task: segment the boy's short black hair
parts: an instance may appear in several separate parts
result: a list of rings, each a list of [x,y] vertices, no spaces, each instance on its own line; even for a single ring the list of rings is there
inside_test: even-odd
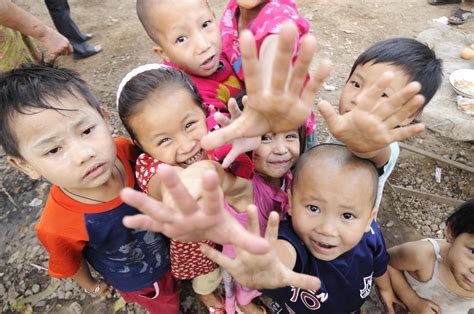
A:
[[[441,85],[442,79],[442,61],[437,58],[434,51],[424,44],[414,39],[408,38],[392,38],[377,43],[373,45],[366,50],[357,58],[352,67],[349,77],[352,75],[358,65],[363,65],[369,62],[378,63],[387,63],[392,65],[401,67],[410,78],[411,81],[418,81],[423,86],[420,92],[425,98],[425,102],[421,110],[427,105]]]
[[[446,223],[449,231],[453,238],[455,238],[461,234],[464,233],[474,234],[474,197],[464,203],[453,212],[448,218]]]
[[[318,158],[325,158],[334,164],[346,169],[366,169],[373,182],[373,186],[371,199],[373,200],[372,206],[374,206],[376,200],[378,184],[378,172],[374,163],[367,159],[363,159],[358,157],[348,150],[348,148],[344,145],[333,143],[325,143],[323,144],[319,144],[308,149],[305,153],[301,155],[297,162],[293,171],[293,179],[291,189],[293,190],[297,183],[301,172],[306,164],[313,162]]]
[[[8,72],[0,73],[0,143],[6,154],[15,157],[22,158],[18,150],[17,140],[12,130],[12,120],[16,114],[27,114],[30,109],[42,109],[65,110],[65,109],[52,106],[47,99],[50,98],[58,100],[66,96],[83,97],[92,108],[96,109],[101,115],[100,105],[89,88],[86,82],[80,78],[79,74],[73,70],[69,69],[56,67],[52,64],[24,64],[17,68]]]

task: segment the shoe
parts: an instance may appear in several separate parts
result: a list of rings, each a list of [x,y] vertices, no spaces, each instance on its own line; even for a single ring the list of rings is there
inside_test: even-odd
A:
[[[84,37],[85,37],[85,41],[87,41],[93,38],[94,36],[94,34],[92,33],[83,33]]]
[[[75,60],[87,58],[96,54],[102,51],[102,47],[99,45],[94,46],[89,44],[86,44],[86,47],[84,51],[80,53],[76,52],[73,53],[73,57]]]
[[[471,18],[474,14],[474,12],[469,11],[458,8],[449,18],[448,20],[449,24],[458,25],[464,24],[465,23],[467,19]]]
[[[439,5],[452,4],[456,4],[461,3],[461,0],[427,0],[428,4],[433,5]]]

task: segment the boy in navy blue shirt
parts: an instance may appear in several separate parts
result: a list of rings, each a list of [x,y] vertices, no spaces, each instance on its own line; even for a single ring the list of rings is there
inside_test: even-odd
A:
[[[243,250],[238,250],[237,257],[233,260],[208,247],[202,248],[205,253],[232,274],[242,284],[253,289],[272,288],[262,292],[273,299],[273,313],[304,313],[316,311],[320,313],[349,313],[358,311],[371,291],[373,280],[377,286],[389,312],[393,312],[392,304],[398,301],[393,293],[387,271],[388,257],[382,235],[374,219],[377,210],[374,206],[377,189],[378,176],[376,167],[369,161],[356,157],[346,147],[334,144],[318,145],[302,155],[296,166],[291,192],[289,196],[289,219],[280,223],[280,230],[277,240],[278,218],[272,213],[265,237],[272,243],[272,251],[264,255],[252,255]],[[257,233],[254,220],[248,227]],[[250,210],[249,217],[255,218],[255,210]],[[295,287],[304,287],[314,287],[308,290]]]

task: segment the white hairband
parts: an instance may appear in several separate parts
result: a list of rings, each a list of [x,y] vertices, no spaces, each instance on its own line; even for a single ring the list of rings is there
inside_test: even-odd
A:
[[[117,93],[116,101],[117,109],[119,105],[119,101],[121,93],[125,85],[133,78],[139,74],[150,70],[171,68],[171,67],[164,64],[158,64],[154,63],[156,64],[146,64],[138,67],[132,70],[124,77],[119,85]]]

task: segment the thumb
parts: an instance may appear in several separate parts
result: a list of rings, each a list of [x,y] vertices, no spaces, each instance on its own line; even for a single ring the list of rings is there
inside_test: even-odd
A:
[[[330,130],[334,128],[337,124],[339,117],[335,110],[330,104],[329,102],[325,101],[320,101],[317,105],[318,110],[321,114],[322,116],[325,120]]]

